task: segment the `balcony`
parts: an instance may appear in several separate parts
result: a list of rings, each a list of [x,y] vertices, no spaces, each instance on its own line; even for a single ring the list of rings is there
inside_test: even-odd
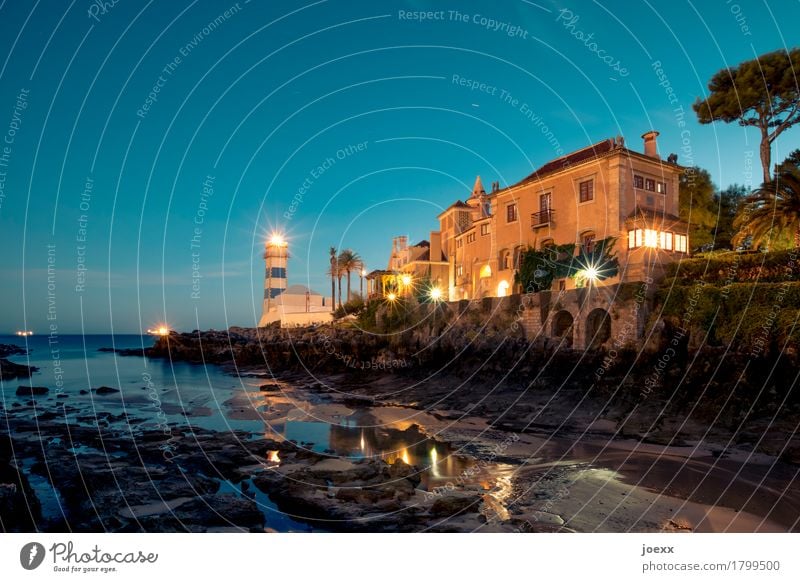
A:
[[[550,225],[553,221],[554,217],[554,211],[551,209],[547,209],[542,211],[531,214],[531,228],[534,229]]]

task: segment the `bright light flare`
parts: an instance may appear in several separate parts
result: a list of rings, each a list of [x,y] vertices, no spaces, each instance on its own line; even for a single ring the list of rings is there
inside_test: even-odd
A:
[[[584,270],[584,274],[585,278],[593,282],[598,280],[600,274],[598,270],[593,266],[589,266]]]
[[[386,297],[388,301],[393,302],[397,299],[397,295],[393,292],[389,292]]]
[[[404,286],[408,286],[412,283],[412,279],[411,275],[405,274],[406,275],[402,275],[401,280]]]
[[[166,324],[160,324],[154,328],[148,329],[146,330],[148,334],[152,335],[163,336],[168,336],[171,330]]]
[[[440,301],[442,298],[442,290],[438,287],[434,287],[430,290],[429,295],[431,299],[432,300],[436,302]]]
[[[275,232],[270,237],[269,241],[269,245],[274,246],[286,246],[286,241],[284,237],[281,233]]]

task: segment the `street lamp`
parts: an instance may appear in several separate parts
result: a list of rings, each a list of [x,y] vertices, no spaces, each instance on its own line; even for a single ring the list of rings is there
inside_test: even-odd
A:
[[[366,276],[367,272],[365,268],[362,268],[360,272],[360,292],[362,300],[364,302],[365,298],[363,290],[363,286],[364,278]]]
[[[429,294],[430,298],[435,302],[437,302],[441,301],[442,297],[442,290],[438,287],[434,287],[430,290]]]

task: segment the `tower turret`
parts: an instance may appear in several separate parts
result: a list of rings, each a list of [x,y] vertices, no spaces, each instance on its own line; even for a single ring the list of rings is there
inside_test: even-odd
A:
[[[261,321],[265,322],[274,319],[274,314],[271,318],[269,313],[277,311],[278,307],[277,297],[287,290],[288,244],[280,234],[275,234],[266,242],[264,255],[265,263],[264,297]]]

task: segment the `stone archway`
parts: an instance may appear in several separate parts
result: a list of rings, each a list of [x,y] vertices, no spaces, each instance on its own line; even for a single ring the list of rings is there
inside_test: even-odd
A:
[[[571,347],[573,338],[573,329],[574,319],[571,313],[565,310],[561,310],[553,316],[551,332],[552,337],[557,338],[563,338],[567,347]]]
[[[587,316],[585,330],[586,336],[586,346],[589,348],[599,348],[611,338],[611,318],[608,312],[600,307],[591,311]]]

